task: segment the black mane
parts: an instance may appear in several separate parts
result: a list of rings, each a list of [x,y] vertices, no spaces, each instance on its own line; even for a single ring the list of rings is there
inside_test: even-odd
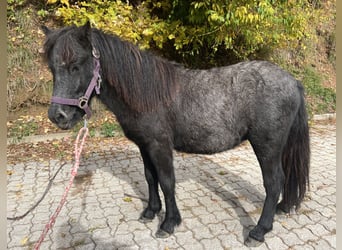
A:
[[[99,50],[101,55],[101,66],[105,77],[108,81],[110,85],[114,87],[117,93],[125,103],[135,110],[140,111],[151,111],[161,103],[166,104],[172,101],[178,88],[176,78],[175,65],[146,51],[142,51],[136,46],[128,42],[122,40],[116,36],[106,34],[99,30],[93,28],[92,36],[93,46]]]

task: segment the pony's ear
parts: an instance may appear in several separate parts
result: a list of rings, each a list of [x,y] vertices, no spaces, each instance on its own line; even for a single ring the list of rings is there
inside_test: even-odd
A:
[[[90,43],[91,39],[91,26],[89,21],[87,21],[87,23],[79,28],[79,33],[78,38],[80,42],[86,46]]]
[[[52,29],[51,31],[47,26],[43,25],[42,24],[41,29],[47,37],[50,33],[52,33]]]
[[[80,28],[81,34],[84,37],[90,38],[88,37],[90,37],[91,29],[91,25],[89,21],[87,21],[85,25]]]

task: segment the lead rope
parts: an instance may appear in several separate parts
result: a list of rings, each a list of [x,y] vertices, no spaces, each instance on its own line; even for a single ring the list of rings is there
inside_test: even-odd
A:
[[[75,162],[73,167],[71,171],[71,178],[70,178],[68,186],[67,186],[59,204],[54,213],[51,217],[49,221],[46,225],[41,235],[34,248],[36,250],[37,250],[41,247],[40,246],[48,232],[53,226],[57,217],[59,214],[66,200],[69,191],[73,183],[74,179],[77,174],[80,162],[80,156],[87,136],[88,136],[89,132],[87,126],[87,122],[88,121],[84,120],[84,125],[85,126],[80,129],[75,142]]]

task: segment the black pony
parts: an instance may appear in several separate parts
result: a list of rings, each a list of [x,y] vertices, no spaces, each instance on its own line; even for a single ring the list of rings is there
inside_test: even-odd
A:
[[[246,243],[252,246],[264,241],[264,235],[272,229],[273,220],[276,211],[289,212],[292,207],[298,207],[303,199],[309,180],[309,131],[302,84],[288,73],[273,64],[263,61],[249,61],[226,67],[213,68],[208,70],[191,70],[153,55],[147,51],[140,51],[136,46],[87,25],[80,27],[67,27],[53,31],[43,25],[43,30],[46,35],[45,55],[54,78],[53,92],[54,98],[48,111],[49,119],[63,129],[71,129],[85,114],[84,106],[96,95],[115,115],[126,136],[138,146],[142,156],[149,193],[149,201],[139,220],[144,222],[151,221],[161,209],[162,205],[158,191],[159,184],[165,198],[166,213],[156,237],[166,237],[173,233],[175,227],[181,223],[181,217],[175,201],[175,179],[173,161],[173,149],[183,152],[203,154],[210,154],[228,150],[246,140],[251,143],[261,168],[266,196],[261,216],[256,226],[250,231]],[[63,99],[70,100],[80,99],[79,104],[64,103]],[[95,81],[99,91],[95,93],[89,83]],[[281,193],[283,199],[277,205]],[[102,84],[97,80],[102,77]],[[99,70],[93,69],[99,65]],[[88,97],[83,95],[88,91]]]

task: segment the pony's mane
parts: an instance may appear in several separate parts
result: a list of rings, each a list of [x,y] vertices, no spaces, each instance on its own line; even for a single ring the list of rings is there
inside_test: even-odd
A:
[[[128,105],[133,109],[141,112],[154,110],[158,105],[171,103],[178,89],[178,83],[176,77],[175,65],[159,57],[154,56],[150,52],[139,50],[137,46],[125,41],[114,35],[108,35],[97,29],[92,29],[92,38],[93,46],[100,51],[101,68],[104,76],[110,85],[114,87],[118,96]]]

